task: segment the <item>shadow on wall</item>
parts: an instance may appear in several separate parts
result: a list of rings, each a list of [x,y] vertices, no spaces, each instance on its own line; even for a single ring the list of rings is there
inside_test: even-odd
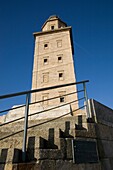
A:
[[[40,137],[40,149],[58,149],[58,146],[54,144],[54,137],[55,139],[54,135],[55,136],[54,132],[54,128],[50,128],[49,131],[48,140],[44,139],[45,138]]]
[[[60,138],[73,138],[72,134],[71,136],[70,133],[70,121],[66,121],[65,124],[65,130],[64,131],[60,130]]]
[[[22,150],[16,148],[12,149],[14,148],[6,148],[1,150],[0,161],[0,170],[5,170],[5,168],[6,164],[10,162],[11,163],[13,164],[12,170],[14,169],[18,169],[21,168],[19,167],[24,165],[20,164],[22,165],[16,165],[19,163],[22,163]],[[27,154],[26,162],[33,162],[32,167],[32,169],[34,165],[35,167],[35,162],[36,164],[37,160],[34,155],[35,151],[35,137],[33,136],[34,137],[29,137],[28,141]],[[11,154],[12,156],[11,152],[13,152],[13,157],[11,162]],[[26,167],[25,169],[27,170]]]

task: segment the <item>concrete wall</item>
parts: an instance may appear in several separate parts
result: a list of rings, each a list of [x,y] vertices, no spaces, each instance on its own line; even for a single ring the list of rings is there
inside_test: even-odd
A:
[[[90,103],[91,115],[95,121],[96,129],[97,140],[99,156],[100,161],[102,166],[102,170],[113,170],[113,110],[98,102],[92,99],[91,101],[90,99]]]

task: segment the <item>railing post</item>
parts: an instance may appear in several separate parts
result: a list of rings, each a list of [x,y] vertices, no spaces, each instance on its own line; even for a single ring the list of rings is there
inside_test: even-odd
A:
[[[86,84],[87,83],[83,82],[84,94],[86,105],[87,118],[90,118],[89,106],[88,101],[88,97],[86,88]]]
[[[27,93],[26,96],[26,100],[25,113],[24,127],[24,132],[23,141],[22,154],[22,161],[25,162],[26,160],[26,147],[27,135],[28,121],[29,105],[30,95],[30,93]]]

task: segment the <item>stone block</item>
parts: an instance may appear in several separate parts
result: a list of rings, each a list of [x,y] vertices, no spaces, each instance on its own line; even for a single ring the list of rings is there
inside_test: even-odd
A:
[[[34,163],[30,162],[32,163],[25,163],[13,164],[12,169],[10,170],[41,170],[40,165],[38,163]]]
[[[22,161],[22,149],[20,150],[21,149],[16,149],[15,147],[14,152],[12,162],[15,163],[21,163]]]
[[[110,163],[112,170],[113,168],[113,157],[111,158],[109,158]]]
[[[14,153],[14,149],[10,148],[9,147],[8,152],[6,162],[9,163],[11,163],[13,161]]]
[[[12,170],[12,165],[13,164],[9,163],[5,165],[5,169],[3,170]]]
[[[64,154],[64,158],[66,158],[66,146],[67,148],[66,144],[66,140],[62,138],[60,138],[60,149],[63,154]]]
[[[85,164],[85,170],[104,170],[102,169],[101,168],[101,164],[99,163],[95,164],[95,163],[91,164]],[[80,168],[80,170],[81,170],[81,169]],[[107,170],[107,169],[106,168],[106,170]]]
[[[75,136],[78,137],[82,137],[86,138],[84,137],[89,138],[96,138],[95,124],[93,123],[88,123],[88,129],[86,130],[87,129],[83,129],[77,130],[76,128],[75,132]]]
[[[113,142],[112,141],[102,140],[98,140],[98,144],[99,156],[101,158],[109,158],[113,157]]]
[[[27,150],[27,161],[30,162],[37,162],[39,158],[39,148],[34,148],[36,149],[30,148]]]
[[[69,132],[70,136],[75,137],[75,128],[71,129],[70,130]]]
[[[5,164],[1,164],[0,162],[0,170],[5,170]]]
[[[40,152],[39,156],[40,154],[40,158],[38,159],[43,159],[41,160],[46,159],[53,160],[64,159],[64,153],[57,149],[41,149]]]
[[[97,136],[96,134],[95,123],[87,123],[88,129],[87,137],[94,138],[98,137]]]
[[[97,137],[100,139],[111,140],[112,138],[110,130],[112,128],[106,125],[101,124],[97,123],[99,124],[96,124],[96,129]]]
[[[7,159],[8,149],[9,148],[4,148],[2,149],[1,147],[0,152],[0,164],[5,164]]]
[[[22,148],[23,138],[21,137],[15,138],[17,137],[13,138],[14,137],[6,139],[5,139],[1,141],[0,142],[0,148],[16,148],[14,147],[18,148]]]
[[[72,139],[68,139],[67,137],[66,142],[67,145],[66,150],[66,159],[71,159],[72,160],[73,159],[72,150]]]
[[[111,140],[113,140],[113,127],[109,127],[109,129]]]
[[[54,170],[79,170],[78,167],[78,165],[73,164],[72,161],[62,160],[57,160],[56,163],[56,169]]]
[[[40,161],[40,169],[42,170],[46,170],[44,169],[49,170],[55,170],[55,161],[53,160],[44,160]]]
[[[40,138],[36,136],[30,136],[29,138],[28,136],[27,145],[27,149],[31,149],[40,148]]]
[[[1,149],[0,163],[2,164],[3,163],[11,163],[13,160],[14,153],[14,149],[10,148],[3,148],[5,149]]]
[[[112,166],[111,168],[110,160],[108,159],[102,159],[101,162],[102,170],[113,170]]]

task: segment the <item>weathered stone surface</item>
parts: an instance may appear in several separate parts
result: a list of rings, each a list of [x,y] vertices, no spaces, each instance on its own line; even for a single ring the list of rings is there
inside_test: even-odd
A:
[[[98,140],[98,144],[99,154],[100,158],[113,158],[113,141],[103,140]]]
[[[100,123],[113,127],[113,110],[106,106],[98,102],[93,99],[90,99],[91,114],[93,118],[94,116],[95,118],[95,120],[99,123]]]
[[[1,140],[0,143],[0,148],[4,148],[2,147],[7,148],[16,148],[14,147],[18,148],[22,148],[23,137],[13,138],[14,137],[10,138],[10,141],[8,137],[8,139]]]
[[[110,160],[108,159],[103,159],[101,160],[102,170],[113,170],[113,168],[110,163]]]
[[[81,137],[92,138],[96,138],[97,134],[96,135],[95,124],[93,123],[88,123],[87,127],[88,125],[88,129],[84,129],[84,128],[80,130],[76,130],[75,133],[76,138],[77,137]]]
[[[39,167],[41,166],[37,163],[22,163],[18,164],[13,164],[12,169],[10,170],[43,170]],[[7,170],[8,170],[8,169],[7,168]]]
[[[56,169],[54,170],[101,170],[101,168],[100,164],[75,164],[71,161],[63,161],[60,160],[56,161]]]
[[[55,149],[40,149],[40,158],[38,159],[46,159],[53,160],[64,159],[64,154],[61,150]]]
[[[85,170],[104,170],[102,169],[101,168],[101,164],[99,163],[96,164],[96,163],[92,164],[85,164]],[[81,169],[80,168],[80,170],[81,170]],[[106,168],[106,170],[107,170],[107,169]]]
[[[106,140],[112,140],[112,137],[113,135],[111,135],[111,131],[113,128],[106,125],[100,124],[96,124],[96,130],[98,137],[98,138]]]
[[[12,170],[12,164],[9,164],[9,163],[5,165],[5,170]]]
[[[72,138],[70,139],[67,138],[66,141],[67,146],[66,147],[66,159],[71,159],[72,160],[73,159],[72,150]]]
[[[42,170],[46,170],[44,169],[49,170],[55,170],[55,161],[53,160],[42,160],[40,163],[40,169]]]
[[[101,168],[100,164],[73,164],[73,162],[72,161],[60,160],[52,161],[54,160],[42,160],[42,161],[34,163],[35,162],[26,163],[12,164],[14,165],[10,164],[6,164],[4,167],[4,164],[0,164],[0,170],[46,170],[44,169],[51,170],[113,170],[111,169],[106,169],[109,168],[109,166],[107,163],[106,166],[107,168],[105,169],[101,169]]]
[[[73,169],[78,170],[79,170],[78,165],[73,164],[72,161],[68,161],[64,160],[66,161],[61,160],[57,160],[59,161],[56,161],[56,170],[75,170]]]

